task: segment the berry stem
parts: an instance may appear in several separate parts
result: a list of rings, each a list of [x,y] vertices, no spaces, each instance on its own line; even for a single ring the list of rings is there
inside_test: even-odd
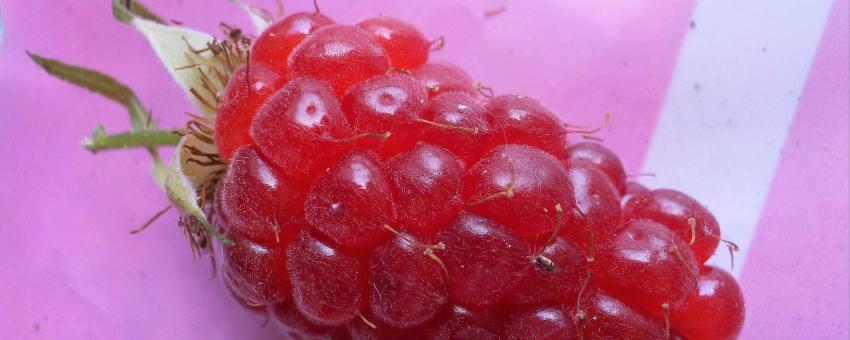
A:
[[[130,231],[130,234],[136,234],[144,230],[163,215],[174,206],[169,204],[169,205],[165,207],[165,208],[158,212],[145,223],[141,226],[140,227]]]
[[[88,150],[93,153],[106,150],[142,147],[153,148],[161,146],[170,146],[177,145],[180,139],[180,130],[157,130],[147,129],[114,134],[108,134],[106,130],[103,126],[98,126],[94,131],[91,137],[83,140],[82,145]]]
[[[431,52],[432,51],[438,51],[442,50],[445,46],[445,37],[441,35],[437,38],[429,42]]]
[[[670,310],[669,304],[665,302],[661,306],[663,310],[665,325],[665,339],[670,339],[670,327],[669,308]]]
[[[581,216],[587,223],[589,231],[588,235],[589,239],[588,248],[587,262],[593,262],[595,258],[595,240],[594,227],[592,222],[580,208],[576,207],[574,210],[580,214]]]
[[[603,122],[599,126],[595,128],[589,129],[579,129],[569,130],[570,126],[567,126],[566,133],[576,133],[584,135],[590,135],[598,132],[605,128],[609,122],[611,118],[611,112],[606,112]]]
[[[361,321],[371,328],[373,329],[377,329],[378,327],[373,323],[366,318],[362,313],[358,312],[357,311],[357,315],[361,320]]]
[[[561,205],[560,203],[555,205],[556,216],[556,220],[554,229],[552,234],[548,239],[543,247],[547,246],[553,242],[558,234],[560,230],[562,223],[562,218],[563,210]]]
[[[339,139],[334,140],[335,142],[340,143],[345,143],[361,139],[362,138],[375,138],[383,140],[387,140],[391,135],[389,131],[382,133],[363,133],[350,137]]]
[[[507,186],[504,190],[487,196],[477,201],[469,203],[464,203],[468,206],[476,206],[501,197],[509,198],[513,197],[513,191],[516,180],[516,174],[514,164],[512,160],[509,157],[508,160],[511,170],[511,179]]]
[[[692,245],[695,243],[696,237],[696,222],[695,218],[691,217],[689,218],[688,218],[687,222],[689,225],[691,233],[691,238],[689,244]]]

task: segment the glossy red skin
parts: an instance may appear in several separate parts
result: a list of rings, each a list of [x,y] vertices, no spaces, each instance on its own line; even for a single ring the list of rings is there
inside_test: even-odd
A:
[[[345,329],[339,328],[315,325],[301,315],[292,303],[282,303],[269,307],[269,314],[274,320],[275,325],[281,333],[289,339],[296,340],[324,340],[339,339],[345,336]]]
[[[612,238],[622,227],[620,222],[621,218],[620,199],[619,194],[608,178],[594,165],[588,162],[572,162],[567,167],[568,178],[575,194],[575,201],[580,212],[576,210],[568,211],[569,220],[568,224],[570,228],[561,228],[561,234],[565,236],[580,246],[589,256],[591,229],[593,234],[594,244],[603,243]]]
[[[522,280],[517,287],[504,296],[503,301],[510,304],[523,305],[539,305],[545,303],[573,303],[582,285],[582,279],[585,275],[587,264],[586,257],[575,245],[559,236],[552,243],[544,248],[541,252],[527,258],[527,264],[530,274]],[[542,265],[534,258],[539,254],[552,261],[554,270],[549,273],[549,268]]]
[[[365,301],[364,294],[367,277],[364,269],[357,257],[338,249],[327,242],[320,240],[305,230],[287,247],[287,261],[293,293],[293,303],[303,316],[315,324],[325,326],[339,326],[355,318]]]
[[[289,55],[296,46],[303,41],[305,37],[319,28],[325,26],[333,24],[333,21],[320,13],[307,13],[301,12],[289,15],[271,25],[257,37],[252,46],[250,55],[252,64],[258,62],[266,63],[272,67],[278,74],[286,76],[287,72],[287,63]]]
[[[261,304],[257,302],[248,300],[240,291],[246,289],[244,288],[237,287],[238,283],[229,277],[231,274],[227,271],[223,271],[222,276],[223,282],[230,295],[239,305],[248,310],[254,313],[261,314],[266,314],[266,305]]]
[[[464,171],[462,162],[444,149],[433,145],[423,143],[418,145],[411,151],[398,155],[388,162],[389,176],[395,190],[395,202],[398,212],[398,223],[400,228],[415,235],[428,238],[432,236],[458,213],[463,204],[461,192],[461,182]]]
[[[719,243],[720,229],[717,220],[704,206],[694,199],[687,195],[678,191],[667,189],[657,189],[650,192],[634,196],[624,208],[625,219],[647,219],[655,221],[667,227],[688,244],[695,256],[698,263],[703,263],[713,255]],[[689,244],[693,234],[689,222],[689,218],[694,218],[696,232],[693,244]]]
[[[435,260],[423,254],[422,243],[411,235],[403,234],[375,249],[369,257],[370,295],[369,300],[372,314],[380,321],[392,327],[409,328],[422,325],[433,318],[447,302],[447,291],[446,274]]]
[[[635,196],[646,193],[650,191],[647,187],[639,183],[630,181],[626,183],[626,193],[622,196],[621,201],[621,206],[625,207],[626,204]]]
[[[229,228],[237,230],[251,240],[267,245],[284,244],[295,235],[303,224],[303,203],[304,193],[297,188],[276,169],[266,162],[256,151],[254,146],[247,145],[238,149],[232,158],[227,172],[219,184],[217,195],[218,214],[223,216]]]
[[[573,191],[566,171],[561,163],[552,156],[532,147],[521,145],[503,145],[498,147],[469,169],[464,179],[464,195],[468,209],[498,222],[510,228],[513,234],[533,244],[543,244],[555,230],[557,223],[556,205],[561,205],[563,211],[561,228],[571,228],[565,224],[569,213],[575,205]],[[482,202],[483,199],[500,192],[506,192],[513,178],[512,197],[504,195]]]
[[[259,151],[272,163],[295,182],[304,185],[309,185],[309,179],[335,162],[351,147],[350,143],[341,143],[337,140],[351,137],[353,134],[334,94],[324,83],[313,79],[298,79],[289,82],[263,105],[253,123],[251,133]]]
[[[464,161],[469,165],[476,163],[488,149],[491,139],[496,137],[486,119],[487,111],[472,95],[464,92],[447,92],[432,98],[423,116],[425,120],[446,126],[463,128],[463,130],[428,124],[420,124],[420,129],[423,129],[422,140],[445,148]],[[468,129],[476,129],[473,133]],[[501,138],[501,133],[497,136]]]
[[[372,34],[374,40],[383,47],[387,54],[391,66],[409,70],[419,66],[427,62],[430,48],[430,43],[420,31],[414,26],[401,20],[384,16],[380,16],[364,20],[356,24],[357,27],[367,30]]]
[[[599,143],[582,142],[580,143],[572,144],[568,146],[563,155],[563,159],[568,163],[579,160],[584,161],[588,161],[596,165],[602,172],[606,174],[622,196],[626,193],[626,174],[622,163],[618,156],[610,150]]]
[[[489,124],[498,130],[503,130],[503,137],[496,133],[491,143],[502,144],[505,140],[512,144],[521,144],[535,147],[554,155],[561,155],[565,147],[566,139],[566,129],[562,121],[533,97],[521,95],[501,95],[492,98],[486,105],[486,109],[490,112],[488,116]]]
[[[236,149],[243,145],[254,144],[250,134],[250,128],[257,111],[266,100],[284,85],[284,78],[265,64],[254,63],[249,66],[245,65],[238,68],[233,72],[227,85],[222,91],[217,112],[215,127],[215,144],[222,157],[229,161]]]
[[[451,300],[464,306],[480,309],[493,304],[500,300],[502,296],[518,285],[531,269],[528,265],[530,250],[526,244],[514,238],[501,226],[495,222],[480,216],[463,212],[442,231],[438,235],[438,239],[445,244],[445,250],[434,251],[445,264],[450,275],[449,290]]]
[[[342,101],[342,106],[356,133],[381,133],[390,132],[390,137],[385,140],[374,138],[364,138],[359,141],[358,145],[363,148],[369,148],[385,156],[390,156],[409,149],[418,139],[421,129],[421,123],[417,121],[428,106],[428,96],[424,88],[416,80],[409,76],[401,74],[388,74],[378,76],[353,85],[347,91]]]
[[[392,235],[383,225],[395,225],[396,217],[396,209],[389,183],[382,165],[373,154],[355,150],[317,180],[309,191],[305,203],[305,218],[312,229],[330,239],[336,244],[347,249],[364,249],[373,247]]]
[[[235,229],[231,229],[224,235],[235,244],[231,246],[223,247],[224,262],[223,269],[226,282],[234,295],[236,295],[247,304],[253,306],[278,303],[289,299],[291,295],[291,287],[286,266],[286,255],[282,245],[268,247],[253,242],[240,234]]]
[[[597,250],[595,260],[592,264],[593,278],[594,284],[608,292],[633,308],[646,312],[661,311],[664,303],[672,307],[680,305],[696,287],[698,275],[698,268],[693,255],[685,243],[662,225],[648,220],[633,220],[626,223],[625,228],[609,242],[601,245]],[[675,250],[680,254],[681,259],[677,256]]]
[[[517,339],[554,340],[579,339],[576,332],[573,318],[574,314],[571,307],[556,305],[555,306],[533,307],[515,310],[508,314],[504,332],[504,339]]]
[[[698,287],[686,300],[684,304],[670,311],[670,319],[672,327],[678,332],[693,340],[726,339],[736,339],[741,330],[745,317],[743,296],[740,287],[732,276],[722,269],[710,266],[703,266],[700,270],[700,276]]]
[[[582,333],[584,339],[619,339],[648,340],[665,339],[665,331],[663,326],[626,305],[622,302],[593,287],[589,287],[580,298],[578,315],[584,314],[584,318],[576,317],[577,330]]]
[[[400,329],[392,327],[381,322],[372,313],[364,313],[364,317],[377,327],[373,328],[362,320],[358,318],[349,322],[346,328],[351,339],[356,340],[424,340],[428,339],[423,333],[423,329],[416,327]]]
[[[327,82],[339,96],[343,94],[349,86],[377,75],[385,73],[389,67],[389,63],[386,53],[372,38],[368,31],[355,27],[339,25],[327,25],[309,35],[290,54],[287,68],[291,79],[302,77],[311,77]]]
[[[457,91],[464,92],[471,95],[476,95],[476,91],[471,78],[460,68],[452,64],[444,62],[438,62],[425,64],[415,69],[411,70],[413,77],[419,80],[428,91],[429,95],[433,97],[444,93]]]
[[[449,308],[439,317],[432,322],[425,330],[428,339],[441,340],[460,340],[469,339],[496,340],[500,339],[501,327],[505,320],[487,311],[474,311],[458,305]]]

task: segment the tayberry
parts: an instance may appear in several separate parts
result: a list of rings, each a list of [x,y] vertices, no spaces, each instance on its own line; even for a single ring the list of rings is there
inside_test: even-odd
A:
[[[348,87],[356,83],[385,72],[389,67],[389,63],[386,53],[372,38],[368,31],[356,27],[337,25],[329,25],[321,28],[308,36],[290,54],[287,68],[291,78],[306,77],[311,77],[325,81],[332,87],[337,94],[343,94]]]
[[[259,62],[268,64],[279,74],[285,76],[287,73],[287,61],[290,54],[295,47],[308,35],[321,27],[333,24],[333,21],[320,13],[306,13],[302,12],[289,15],[271,25],[257,37],[252,46],[250,55],[252,62]]]
[[[270,96],[283,86],[284,78],[264,64],[256,63],[247,66],[243,66],[234,71],[229,80],[219,99],[220,103],[217,112],[215,131],[215,144],[222,157],[228,160],[239,146],[253,144],[250,134],[250,127],[258,109]]]
[[[356,26],[370,32],[375,40],[383,47],[387,54],[391,66],[409,70],[424,64],[428,59],[430,45],[428,41],[416,27],[408,23],[394,18],[381,16],[368,19],[359,22]]]

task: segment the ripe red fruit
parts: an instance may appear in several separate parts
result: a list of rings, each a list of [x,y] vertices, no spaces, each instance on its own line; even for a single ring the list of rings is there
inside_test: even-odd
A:
[[[350,122],[357,133],[389,134],[388,139],[364,138],[360,140],[360,146],[364,148],[371,148],[384,155],[393,155],[408,149],[416,142],[422,124],[418,121],[426,108],[428,96],[423,87],[419,85],[417,81],[409,76],[398,74],[388,74],[369,79],[350,87],[343,98],[342,104]]]
[[[587,252],[588,256],[592,256],[591,246],[605,242],[616,234],[622,227],[621,222],[620,199],[617,190],[604,174],[595,166],[588,162],[572,162],[566,167],[569,181],[575,193],[576,209],[567,212],[569,216],[569,228],[561,228],[561,233],[578,244]]]
[[[496,148],[470,169],[464,179],[464,191],[467,206],[470,210],[492,219],[510,228],[513,233],[526,240],[539,240],[538,244],[542,244],[555,230],[563,227],[566,214],[575,206],[574,195],[567,173],[559,161],[552,156],[532,147],[520,145],[504,145]]]
[[[289,15],[271,25],[257,37],[252,46],[250,55],[252,64],[255,62],[265,63],[269,65],[279,74],[283,76],[287,75],[287,61],[290,54],[295,47],[308,35],[321,27],[333,24],[333,21],[320,13],[304,13],[302,12]]]
[[[647,219],[655,221],[667,227],[689,245],[699,264],[703,263],[714,254],[719,242],[720,232],[717,220],[707,209],[694,199],[678,191],[667,189],[658,189],[646,193],[634,196],[624,208],[625,219]]]
[[[370,248],[391,235],[384,225],[393,225],[395,221],[396,211],[389,184],[382,167],[375,157],[369,153],[355,152],[345,157],[342,161],[315,182],[307,196],[305,203],[305,218],[312,229],[345,248],[356,249]]]
[[[499,144],[506,141],[510,143],[528,145],[542,150],[554,155],[560,155],[565,147],[566,129],[564,123],[535,99],[525,95],[503,95],[492,98],[486,107],[489,112],[490,125],[502,131],[501,136],[497,133],[491,142]]]
[[[531,269],[528,265],[530,250],[524,243],[514,238],[503,228],[493,221],[470,213],[462,213],[437,236],[445,245],[445,249],[435,252],[445,262],[449,276],[449,293],[452,300],[466,307],[479,308],[494,304],[506,293],[517,285]]]
[[[416,27],[406,22],[390,17],[374,17],[359,22],[356,26],[370,32],[375,40],[382,46],[387,53],[391,66],[409,70],[421,65],[425,63],[428,58],[430,45],[428,41]]]
[[[505,322],[489,311],[473,311],[457,305],[450,308],[430,325],[426,329],[426,338],[440,340],[480,339],[485,340],[495,340],[500,339],[501,329],[500,325]]]
[[[211,219],[235,245],[224,248],[223,277],[236,299],[253,311],[268,309],[287,338],[306,339],[595,339],[729,338],[737,335],[744,317],[740,290],[729,275],[712,267],[698,267],[715,249],[719,235],[717,223],[707,210],[689,196],[670,190],[650,191],[627,181],[622,163],[615,154],[598,143],[567,143],[567,126],[536,99],[518,94],[481,98],[464,70],[447,63],[428,63],[428,42],[414,27],[399,20],[381,17],[364,20],[355,27],[336,25],[320,14],[296,13],[275,24],[254,43],[251,64],[235,72],[222,95],[215,140],[229,168],[218,183]]]
[[[429,95],[434,96],[444,93],[456,91],[464,92],[471,95],[475,95],[476,91],[473,85],[471,78],[460,68],[452,64],[443,62],[437,63],[429,63],[421,66],[411,71],[413,75],[428,91]]]
[[[325,81],[332,87],[337,94],[343,94],[349,86],[361,81],[383,73],[389,68],[389,63],[386,53],[372,38],[368,31],[356,27],[337,25],[329,25],[321,28],[308,36],[292,52],[289,58],[287,68],[291,78],[310,77]]]
[[[574,244],[559,237],[537,254],[528,257],[527,265],[532,273],[522,280],[519,285],[504,297],[504,301],[511,304],[536,305],[544,303],[573,303],[581,287],[581,280],[584,276],[586,271],[586,257]]]
[[[662,311],[665,305],[668,308],[680,305],[691,291],[696,287],[698,276],[697,264],[687,244],[677,237],[664,226],[648,220],[633,220],[626,223],[625,228],[610,241],[600,246],[593,264],[593,283],[612,294],[630,306],[647,312]]]
[[[578,339],[573,321],[573,316],[572,309],[568,306],[548,306],[544,307],[535,307],[522,309],[509,314],[507,317],[507,323],[505,326],[504,335],[506,339],[536,339],[547,340]]]
[[[301,315],[317,325],[330,326],[337,326],[342,325],[356,317],[364,301],[364,291],[366,280],[366,274],[359,260],[354,256],[342,251],[304,231],[293,241],[287,250],[287,265],[290,275],[293,293],[293,301]]]
[[[577,331],[583,336],[579,338],[590,339],[665,339],[666,332],[664,327],[618,300],[593,287],[588,287],[577,303],[578,308],[575,319]]]
[[[407,328],[421,325],[432,319],[440,310],[447,301],[446,274],[438,261],[423,254],[426,246],[410,235],[401,234],[394,239],[375,249],[369,258],[370,298],[371,313],[380,321],[392,327]]]
[[[423,127],[422,140],[441,146],[450,151],[469,165],[473,164],[482,157],[489,144],[491,136],[491,128],[486,119],[487,111],[476,99],[466,92],[447,92],[432,98],[423,117],[427,122],[419,127]]]
[[[681,306],[671,309],[669,318],[674,329],[689,339],[733,339],[737,337],[743,325],[744,317],[744,300],[740,288],[734,278],[728,273],[721,269],[710,266],[703,266],[700,270],[700,276],[697,289],[692,292]]]
[[[578,161],[588,161],[598,167],[602,172],[606,174],[622,196],[626,191],[626,174],[623,165],[619,158],[610,150],[598,143],[583,142],[568,146],[563,157],[567,163]]]
[[[225,235],[235,244],[224,249],[224,273],[225,281],[232,293],[238,297],[248,305],[253,306],[273,304],[287,300],[291,297],[291,289],[286,264],[286,256],[282,246],[264,246],[253,242],[241,235],[234,229],[230,229]]]
[[[224,219],[229,229],[233,229],[251,240],[268,245],[282,244],[295,235],[303,223],[303,193],[299,190],[276,169],[270,165],[258,154],[253,146],[243,146],[236,151],[230,163],[229,169],[219,185],[217,195],[218,212]]]
[[[314,175],[337,160],[351,144],[339,141],[352,136],[352,132],[333,92],[322,82],[312,79],[296,79],[287,84],[267,101],[258,112],[251,129],[251,134],[260,152],[290,178],[302,184],[306,178]]]
[[[230,80],[220,96],[215,129],[215,144],[222,157],[229,160],[237,148],[243,145],[253,144],[250,134],[251,124],[259,107],[284,84],[284,78],[264,64],[256,63],[249,66],[242,66],[232,73]]]
[[[271,307],[269,312],[274,320],[275,325],[287,338],[292,339],[304,340],[311,339],[340,339],[346,337],[345,331],[339,328],[315,325],[305,318],[304,318],[293,304],[288,302],[275,305]]]
[[[401,229],[419,236],[431,237],[451,219],[456,216],[463,203],[461,193],[461,181],[464,171],[462,162],[447,151],[439,147],[424,143],[416,146],[413,150],[399,155],[392,159],[388,165],[389,173],[396,192],[395,200],[398,212],[398,223]]]

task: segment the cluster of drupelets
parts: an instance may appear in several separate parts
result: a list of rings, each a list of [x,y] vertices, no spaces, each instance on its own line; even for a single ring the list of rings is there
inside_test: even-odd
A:
[[[617,156],[596,142],[567,143],[567,134],[593,132],[566,125],[532,97],[517,95],[494,96],[473,83],[461,68],[445,63],[428,63],[428,54],[443,40],[428,41],[413,25],[387,17],[370,18],[351,26],[340,25],[318,12],[291,14],[274,23],[253,42],[248,63],[235,71],[219,99],[214,141],[229,167],[217,187],[214,221],[235,245],[224,247],[224,279],[234,296],[248,307],[270,313],[288,336],[299,338],[565,339],[569,338],[688,339],[734,339],[743,323],[743,300],[737,282],[723,270],[704,264],[721,242],[719,226],[710,212],[689,196],[673,190],[648,190],[628,180]]]

